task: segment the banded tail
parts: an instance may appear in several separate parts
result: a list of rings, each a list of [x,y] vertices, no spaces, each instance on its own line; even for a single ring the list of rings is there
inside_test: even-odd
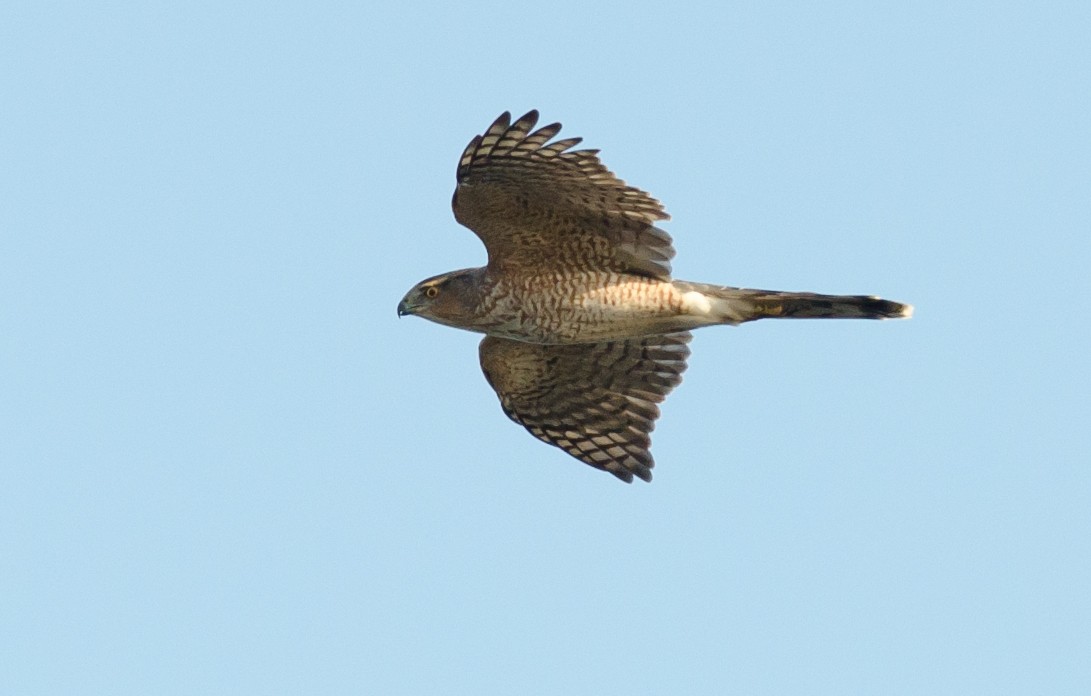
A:
[[[708,302],[707,313],[718,319],[719,323],[736,324],[763,318],[833,318],[876,319],[909,318],[913,312],[913,306],[870,296],[850,296],[757,290],[675,281],[674,286],[686,293],[697,292]]]

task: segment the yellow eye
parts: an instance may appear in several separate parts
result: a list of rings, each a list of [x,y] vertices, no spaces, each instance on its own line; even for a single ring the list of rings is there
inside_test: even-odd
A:
[[[424,293],[427,298],[434,298],[438,295],[439,291],[436,286],[430,286],[425,289]]]

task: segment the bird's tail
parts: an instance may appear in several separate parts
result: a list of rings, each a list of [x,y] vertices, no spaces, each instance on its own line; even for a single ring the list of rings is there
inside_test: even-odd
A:
[[[870,319],[909,318],[914,310],[911,305],[886,300],[872,296],[851,296],[757,290],[675,281],[675,286],[684,292],[698,292],[708,303],[707,311],[721,323],[736,324],[763,318],[845,318]]]

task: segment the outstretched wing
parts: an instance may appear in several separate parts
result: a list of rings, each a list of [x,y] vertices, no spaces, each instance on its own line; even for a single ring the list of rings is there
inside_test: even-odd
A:
[[[650,434],[659,415],[658,405],[681,381],[689,353],[690,332],[683,332],[622,341],[588,344],[552,345],[533,344],[494,337],[483,338],[479,348],[481,366],[489,383],[497,393],[505,413],[539,439],[560,448],[580,460],[630,483],[634,475],[649,482],[654,461],[650,452]]]
[[[479,236],[488,250],[490,265],[519,264],[525,267],[607,270],[670,279],[670,259],[675,255],[670,236],[653,224],[668,217],[661,204],[647,193],[627,185],[601,163],[595,150],[570,150],[582,140],[578,137],[550,142],[562,128],[558,122],[533,131],[539,112],[531,111],[513,123],[506,111],[481,135],[474,137],[459,160],[453,206],[456,219]]]

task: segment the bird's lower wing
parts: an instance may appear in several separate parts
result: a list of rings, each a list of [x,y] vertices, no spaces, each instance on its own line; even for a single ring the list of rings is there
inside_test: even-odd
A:
[[[505,413],[539,439],[560,448],[581,461],[630,483],[634,475],[649,482],[654,461],[649,451],[650,434],[659,415],[658,404],[680,383],[689,353],[690,332],[685,332],[603,343],[563,345],[539,345],[488,336],[479,344],[481,366],[489,383],[497,393]]]

